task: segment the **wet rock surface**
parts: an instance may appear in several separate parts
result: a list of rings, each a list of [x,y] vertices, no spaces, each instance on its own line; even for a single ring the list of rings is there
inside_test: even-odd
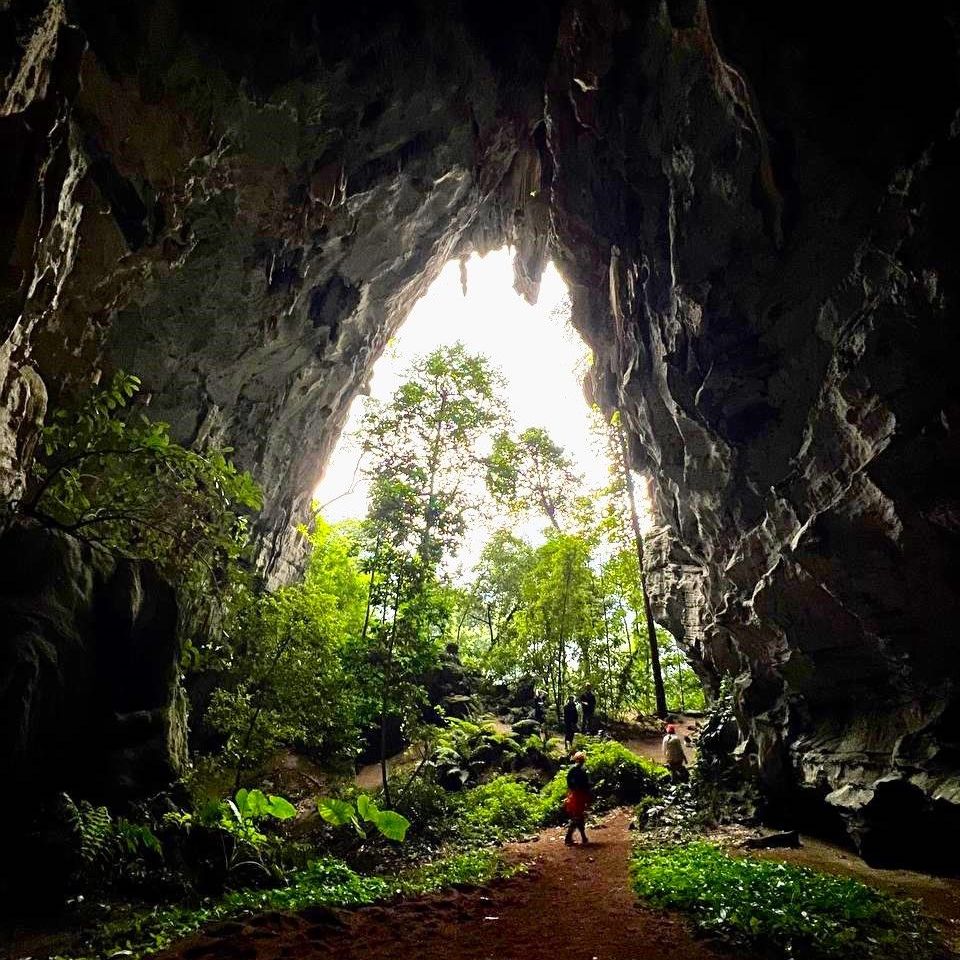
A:
[[[267,504],[258,529],[261,560],[274,581],[289,576],[297,561],[288,524],[302,515],[350,404],[391,334],[448,258],[514,242],[518,289],[533,298],[543,262],[554,258],[570,286],[575,322],[596,353],[589,391],[604,407],[622,409],[636,466],[651,470],[661,529],[655,583],[661,618],[684,640],[708,684],[733,673],[744,757],[753,757],[771,810],[831,810],[872,857],[943,853],[936,839],[960,806],[960,709],[954,640],[960,539],[956,384],[958,270],[953,232],[960,211],[957,22],[951,4],[918,5],[894,19],[818,4],[792,16],[761,2],[399,4],[356,4],[331,10],[284,1],[266,18],[255,3],[12,1],[0,6],[0,490],[15,499],[43,411],[118,366],[142,376],[152,409],[184,442],[227,442],[263,485]]]

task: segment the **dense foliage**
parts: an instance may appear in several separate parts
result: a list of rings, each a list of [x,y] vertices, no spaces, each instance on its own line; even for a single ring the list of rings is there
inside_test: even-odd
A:
[[[443,885],[486,879],[502,868],[483,846],[523,836],[561,818],[566,755],[518,694],[537,685],[547,690],[554,720],[567,696],[593,684],[604,719],[650,708],[651,668],[637,566],[606,492],[587,492],[564,451],[539,427],[516,432],[503,413],[502,381],[486,360],[456,345],[416,359],[389,403],[368,402],[360,431],[370,492],[366,517],[332,527],[318,515],[302,530],[306,561],[301,578],[268,590],[244,564],[248,514],[260,505],[251,477],[235,469],[225,449],[187,450],[135,408],[139,380],[121,374],[75,409],[55,412],[48,426],[21,513],[126,557],[155,561],[169,579],[198,602],[217,596],[219,615],[190,632],[183,664],[193,704],[194,767],[184,792],[156,799],[127,818],[80,800],[63,811],[74,867],[68,886],[76,904],[100,888],[119,895],[189,902],[105,925],[96,948],[137,952],[156,948],[210,920],[266,907],[364,903]],[[600,808],[659,793],[662,771],[613,742],[584,739]],[[443,650],[473,685],[468,696],[429,699]],[[381,786],[375,793],[352,785],[355,766],[379,759]],[[695,686],[677,651],[676,705],[696,705]],[[304,766],[296,807],[279,794],[277,775]],[[456,569],[466,540],[484,543],[473,572]],[[517,706],[496,702],[501,717],[478,715],[484,695],[499,690]],[[544,524],[544,536],[535,543],[516,534],[518,523],[531,517]]]
[[[261,507],[261,493],[249,474],[237,470],[228,458],[229,448],[189,449],[171,440],[168,425],[128,409],[140,388],[139,378],[120,372],[103,388],[94,391],[75,408],[55,410],[44,428],[21,513],[126,557],[152,560],[176,579],[220,587],[247,544],[247,514]]]
[[[845,960],[930,960],[944,955],[941,942],[913,904],[894,900],[853,879],[831,876],[777,862],[734,857],[705,842],[680,846],[637,850],[630,869],[636,894],[657,906],[689,911],[700,929],[774,950],[783,956]]]
[[[574,746],[587,752],[587,766],[592,780],[595,809],[601,810],[620,804],[632,804],[660,793],[666,781],[666,771],[662,766],[636,754],[617,741],[578,736]],[[561,808],[566,789],[566,770],[562,768],[544,788],[545,816],[556,821],[564,819]]]
[[[221,648],[207,659],[207,667],[216,666],[220,681],[207,711],[206,722],[224,738],[222,757],[240,776],[280,746],[291,746],[323,758],[327,766],[344,768],[356,755],[362,722],[372,720],[368,701],[374,694],[362,683],[364,650],[357,648],[366,602],[365,579],[360,569],[357,540],[346,531],[334,529],[317,517],[311,529],[303,531],[311,548],[303,580],[270,593],[236,591]]]
[[[538,830],[543,823],[552,797],[539,793],[528,783],[507,775],[502,775],[469,791],[464,795],[461,807],[463,819],[462,831],[482,841],[514,839]]]

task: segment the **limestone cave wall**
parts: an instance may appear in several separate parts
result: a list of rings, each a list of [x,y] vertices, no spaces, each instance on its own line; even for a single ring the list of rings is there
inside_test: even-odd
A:
[[[261,563],[275,581],[290,575],[297,559],[289,523],[301,516],[352,400],[389,337],[447,259],[512,242],[518,289],[532,299],[545,260],[554,259],[570,286],[575,322],[597,356],[587,388],[602,405],[623,410],[637,466],[652,474],[661,529],[653,574],[661,615],[684,641],[708,685],[734,675],[744,754],[754,758],[772,813],[832,810],[865,851],[878,856],[935,848],[937,832],[960,809],[956,567],[960,552],[956,378],[958,273],[953,228],[960,209],[957,20],[952,4],[929,2],[887,17],[866,4],[792,6],[717,0],[352,4],[154,1],[6,0],[0,7],[0,497],[15,502],[44,411],[117,367],[141,375],[150,409],[188,443],[227,442],[264,487],[266,505],[257,530]],[[894,820],[913,824],[896,850]]]

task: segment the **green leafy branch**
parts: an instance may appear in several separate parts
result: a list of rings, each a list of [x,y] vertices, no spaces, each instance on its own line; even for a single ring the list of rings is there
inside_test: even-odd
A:
[[[105,388],[94,391],[74,409],[56,409],[43,429],[40,453],[34,462],[26,495],[19,507],[20,514],[100,546],[117,555],[153,561],[179,578],[195,574],[207,583],[221,580],[225,569],[243,553],[247,539],[248,512],[260,509],[262,502],[259,489],[249,474],[238,470],[227,458],[230,448],[210,449],[202,452],[185,448],[171,439],[168,424],[132,414],[127,407],[142,385],[139,378],[119,371]]]

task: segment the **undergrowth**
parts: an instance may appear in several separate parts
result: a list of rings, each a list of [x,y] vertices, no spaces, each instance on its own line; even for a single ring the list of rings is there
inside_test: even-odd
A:
[[[287,864],[266,872],[264,857],[258,883],[188,904],[161,907],[108,922],[87,944],[88,957],[122,955],[137,957],[159,950],[212,922],[273,909],[293,911],[317,905],[347,908],[454,886],[479,885],[510,871],[489,845],[520,838],[563,819],[562,805],[566,790],[565,767],[541,788],[512,774],[503,774],[478,785],[448,792],[430,778],[414,779],[397,788],[397,811],[411,822],[411,841],[390,857],[393,866],[383,864],[383,848],[366,838],[359,849],[327,849],[350,857],[350,864],[328,855],[291,871]],[[630,802],[661,793],[664,769],[613,741],[581,737],[577,745],[586,750],[598,809]],[[176,825],[188,823],[198,832],[202,815],[181,814]],[[235,845],[245,861],[261,853],[259,846]],[[360,801],[352,799],[334,801],[353,811],[360,809]],[[225,814],[217,818],[215,826],[235,826]],[[230,874],[234,887],[248,878]],[[263,886],[281,880],[282,886]],[[403,861],[421,861],[404,867]],[[283,847],[280,833],[274,839]]]
[[[463,797],[459,830],[462,836],[480,840],[504,840],[515,839],[540,829],[547,810],[547,799],[524,782],[510,776],[500,776],[467,792]]]
[[[741,943],[777,951],[777,955],[812,960],[938,960],[947,954],[933,926],[921,916],[914,903],[893,899],[860,882],[781,863],[730,856],[712,844],[697,842],[678,846],[636,850],[630,868],[635,893],[658,907],[687,910],[701,929]]]
[[[514,875],[521,867],[507,865],[495,851],[471,850],[390,876],[361,875],[339,860],[324,859],[311,862],[306,868],[291,875],[287,886],[274,889],[233,891],[217,901],[208,901],[196,907],[155,908],[151,912],[104,925],[87,946],[87,953],[69,960],[89,960],[112,956],[138,957],[150,954],[196,932],[206,924],[246,914],[271,910],[298,911],[312,906],[347,907],[360,906],[403,896],[414,896],[449,887],[479,886],[495,878]]]
[[[575,742],[576,749],[583,749],[587,757],[586,765],[593,785],[594,809],[603,810],[617,805],[638,803],[646,797],[658,795],[666,784],[669,775],[663,766],[636,754],[617,741],[578,736]],[[562,807],[566,791],[566,768],[559,771],[543,789],[541,793],[547,822],[559,822],[565,818]]]

